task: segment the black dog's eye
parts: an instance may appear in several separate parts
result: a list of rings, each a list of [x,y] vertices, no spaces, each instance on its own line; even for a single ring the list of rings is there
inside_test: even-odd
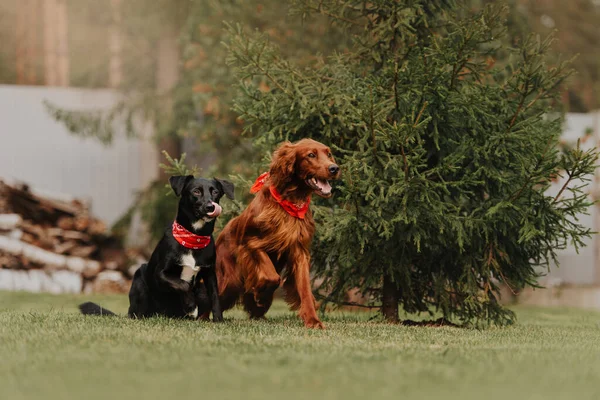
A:
[[[199,196],[201,194],[199,189],[194,189],[192,192],[194,195]]]
[[[310,158],[314,158],[317,156],[313,153],[309,153],[308,156]]]
[[[211,191],[213,196],[218,196],[219,192],[217,189],[212,189]]]

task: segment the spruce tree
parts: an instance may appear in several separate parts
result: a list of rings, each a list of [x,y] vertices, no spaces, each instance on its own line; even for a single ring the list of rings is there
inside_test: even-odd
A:
[[[504,43],[506,7],[491,4],[475,13],[453,0],[422,1],[293,0],[293,14],[308,20],[323,15],[343,31],[352,44],[348,51],[337,53],[307,67],[286,58],[265,34],[248,35],[240,27],[231,27],[229,63],[236,70],[240,91],[233,106],[257,144],[267,151],[281,141],[310,137],[330,145],[343,169],[342,181],[335,186],[333,199],[316,201],[317,236],[313,243],[314,271],[323,278],[327,301],[341,303],[347,290],[357,288],[390,322],[398,321],[398,305],[408,312],[441,312],[446,319],[504,324],[513,321],[514,315],[498,303],[500,282],[513,290],[536,285],[538,277],[566,244],[582,245],[582,239],[592,233],[576,220],[591,204],[584,188],[597,159],[596,151],[582,152],[578,147],[561,154],[557,147],[561,126],[559,87],[569,73],[565,63],[550,67],[544,60],[552,40],[531,36],[513,48]],[[550,196],[547,190],[556,174],[569,177],[557,196]]]

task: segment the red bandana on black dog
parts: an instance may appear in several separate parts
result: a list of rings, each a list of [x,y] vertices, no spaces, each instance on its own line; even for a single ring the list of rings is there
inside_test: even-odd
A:
[[[306,201],[300,204],[296,204],[288,200],[283,200],[281,196],[273,185],[269,187],[271,195],[276,202],[290,215],[296,218],[304,219],[307,212],[308,211],[311,198],[309,196]],[[269,172],[265,172],[258,177],[253,185],[250,190],[251,193],[256,193],[262,188],[269,177],[270,176]]]
[[[174,221],[172,227],[172,233],[175,239],[183,246],[190,249],[203,249],[209,245],[211,240],[211,236],[202,236],[194,234],[190,232],[178,223]]]

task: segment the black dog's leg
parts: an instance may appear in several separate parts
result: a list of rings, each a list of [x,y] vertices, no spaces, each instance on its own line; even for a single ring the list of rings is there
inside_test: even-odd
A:
[[[186,292],[182,293],[181,297],[183,309],[186,315],[196,318],[198,315],[198,308],[193,290],[191,289]]]
[[[170,288],[178,292],[188,292],[190,289],[190,283],[177,277],[171,277],[166,274],[164,269],[159,272],[159,279]]]
[[[194,286],[194,292],[196,303],[198,306],[199,319],[204,315],[204,319],[209,319],[206,315],[207,313],[210,314],[211,310],[211,302],[209,298],[205,283],[201,278],[201,274],[198,274]]]
[[[143,276],[147,268],[147,264],[143,264],[136,271],[133,278],[129,293],[129,298],[130,306],[128,312],[128,316],[133,319],[150,317],[156,312],[152,309],[149,293],[149,289],[144,280]]]
[[[214,322],[222,322],[223,320],[222,310],[221,310],[218,292],[218,287],[216,274],[215,267],[211,266],[210,268],[207,268],[203,275],[203,278],[206,288],[209,299],[210,299]]]
[[[185,314],[190,314],[194,313],[197,307],[193,291],[190,283],[177,277],[172,277],[167,275],[164,269],[159,272],[159,280],[163,282],[167,287],[181,294],[180,295],[183,309]]]

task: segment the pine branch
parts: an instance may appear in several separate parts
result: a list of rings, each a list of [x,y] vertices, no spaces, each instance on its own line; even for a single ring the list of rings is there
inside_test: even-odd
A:
[[[309,4],[306,4],[307,9],[314,11],[320,14],[336,20],[342,21],[348,23],[352,25],[361,27],[362,28],[366,28],[366,26],[358,22],[336,14],[331,13],[323,8],[323,1],[320,1],[318,6],[314,6]]]
[[[255,67],[275,85],[279,89],[285,94],[291,97],[292,97],[290,93],[272,76],[269,72],[262,67],[258,61],[257,61],[255,62],[254,63]]]
[[[428,103],[429,102],[425,101],[413,125],[413,128],[416,128],[424,111],[428,104]]]
[[[339,305],[357,307],[371,309],[377,309],[381,308],[381,305],[368,305],[355,302],[339,301],[335,299],[328,296],[324,296],[320,294],[316,293],[314,295],[316,299],[321,300],[327,303],[332,302]]]
[[[371,96],[370,98],[371,102],[370,107],[370,122],[369,124],[372,141],[374,159],[376,159],[373,161],[377,161],[377,146],[375,133],[374,128],[374,105],[373,92],[372,87],[370,91]]]
[[[192,167],[190,170],[185,163],[186,153],[182,153],[179,159],[171,157],[167,151],[163,149],[162,153],[167,160],[168,164],[159,163],[159,167],[162,169],[168,174],[173,175],[183,176],[190,175],[198,175],[199,171],[197,166]]]
[[[528,79],[525,84],[525,87],[523,92],[522,93],[521,99],[517,108],[512,118],[506,131],[506,133],[510,132],[510,131],[514,125],[519,114],[520,113],[526,98],[528,95],[529,85],[530,81]]]
[[[452,90],[454,89],[455,81],[457,75],[462,69],[466,64],[468,62],[468,58],[463,60],[458,68],[457,67],[458,64],[455,64],[453,67],[450,84],[449,89]],[[465,40],[464,42],[459,50],[457,57],[457,61],[462,59],[461,58],[463,57],[463,53],[467,45],[470,41],[473,35],[474,34],[470,34]]]
[[[514,202],[522,193],[525,189],[531,182],[533,175],[534,171],[537,170],[545,159],[545,157],[552,144],[552,137],[547,142],[546,146],[541,156],[538,160],[535,165],[532,169],[526,180],[519,190],[512,195],[509,199],[509,201]]]
[[[408,163],[407,158],[405,152],[404,145],[402,144],[400,144],[400,148],[403,161],[404,168],[403,169],[404,173],[404,177],[405,181],[408,181]]]
[[[573,175],[568,171],[566,171],[568,178],[566,182],[563,185],[555,197],[553,201],[553,202],[557,202],[557,201],[560,197],[569,184],[572,180],[573,179]]]

